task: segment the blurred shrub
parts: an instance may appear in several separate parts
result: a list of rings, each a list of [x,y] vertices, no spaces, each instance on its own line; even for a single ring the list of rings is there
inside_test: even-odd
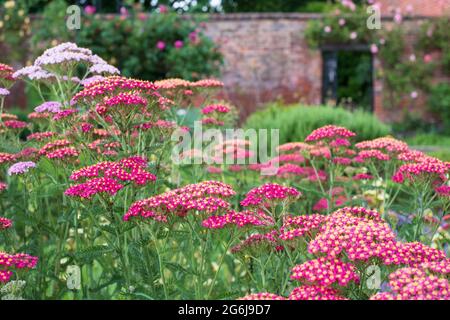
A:
[[[443,146],[450,147],[450,136],[445,136],[437,134],[423,133],[425,134],[418,134],[414,136],[410,137],[409,136],[406,140],[409,145],[416,146],[420,145],[433,146]]]
[[[277,104],[272,104],[263,110],[255,112],[246,120],[245,128],[264,129],[280,129],[280,143],[299,141],[303,141],[308,134],[313,130],[324,125],[334,124],[339,126],[343,126],[357,133],[356,141],[365,140],[387,135],[392,131],[389,126],[379,121],[375,116],[368,112],[360,111],[350,112],[344,109],[336,107],[318,106],[304,106],[298,105],[288,106],[284,106]]]
[[[441,83],[432,87],[430,92],[428,101],[429,103],[429,107],[432,112],[437,114],[441,122],[442,126],[442,131],[445,133],[450,134],[450,85],[447,83]]]
[[[33,38],[34,47],[39,51],[34,54],[40,54],[44,49],[56,44],[55,42],[74,41],[80,46],[89,48],[95,53],[120,69],[123,75],[148,80],[154,80],[171,77],[178,77],[190,80],[195,80],[206,77],[218,75],[222,60],[222,56],[215,43],[204,34],[203,29],[204,24],[200,19],[171,12],[164,13],[154,12],[150,14],[141,11],[137,8],[121,11],[121,15],[109,15],[83,14],[80,30],[68,31],[65,22],[65,10],[61,10],[67,3],[63,0],[55,0],[50,3],[43,12],[43,18],[36,22],[35,31]]]

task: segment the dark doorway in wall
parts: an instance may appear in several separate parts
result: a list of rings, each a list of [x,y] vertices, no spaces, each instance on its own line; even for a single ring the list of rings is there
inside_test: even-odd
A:
[[[339,105],[351,110],[362,109],[366,111],[373,111],[373,61],[371,52],[367,46],[353,46],[349,47],[339,46],[328,46],[322,48],[323,65],[322,82],[322,100],[323,104]]]

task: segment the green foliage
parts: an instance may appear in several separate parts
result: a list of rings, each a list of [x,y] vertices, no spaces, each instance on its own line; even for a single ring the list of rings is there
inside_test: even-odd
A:
[[[30,24],[30,18],[27,16],[28,10],[27,2],[23,1],[0,1],[0,50],[2,50],[1,59],[3,63],[7,63],[16,62],[24,59],[25,38],[31,33]],[[32,0],[31,4],[36,1]],[[4,49],[7,54],[4,54]]]
[[[50,4],[43,13],[43,19],[37,22],[36,27],[37,32],[33,35],[33,42],[37,51],[35,55],[39,54],[55,40],[59,42],[66,41],[74,41],[81,46],[91,48],[94,52],[119,68],[123,75],[149,80],[156,80],[171,77],[178,77],[191,80],[217,75],[222,61],[222,56],[213,41],[206,37],[202,30],[201,19],[188,18],[172,12],[161,14],[156,12],[149,15],[145,15],[138,11],[132,12],[130,17],[91,15],[82,16],[82,28],[74,32],[67,31],[64,21],[64,10],[60,10],[65,6],[65,0],[58,0]],[[162,49],[156,46],[161,40],[166,46]],[[174,43],[181,40],[182,46],[177,48]]]
[[[450,35],[448,31],[449,21],[448,15],[443,17],[432,21],[428,21],[421,26],[421,30],[418,42],[419,49],[423,51],[438,51],[442,54],[441,65],[445,73],[450,73]]]
[[[330,1],[326,0],[316,0],[312,1],[306,0],[222,0],[222,7],[225,12],[325,12],[330,6]]]
[[[371,95],[372,77],[370,76],[372,71],[371,65],[372,63],[370,54],[363,52],[342,51],[338,53],[338,72],[337,76],[338,86],[337,90],[338,104],[341,105],[345,105],[351,108],[357,106],[365,110],[371,111],[372,106]]]
[[[447,83],[441,83],[436,85],[431,89],[429,97],[429,104],[430,110],[438,115],[441,121],[444,132],[450,134],[450,85]]]
[[[409,144],[413,146],[423,145],[428,146],[441,146],[446,147],[450,146],[450,136],[441,135],[437,134],[432,134],[429,133],[425,134],[418,134],[412,137],[407,138],[406,141]]]
[[[306,106],[296,105],[284,107],[276,104],[268,106],[266,109],[253,113],[247,120],[245,127],[248,128],[260,129],[264,128],[269,129],[280,129],[280,143],[303,141],[308,134],[313,130],[324,125],[333,124],[346,127],[351,130],[357,133],[356,139],[359,141],[387,135],[390,133],[390,128],[386,125],[380,122],[376,117],[369,113],[361,111],[350,112],[341,108],[336,108],[324,106]]]

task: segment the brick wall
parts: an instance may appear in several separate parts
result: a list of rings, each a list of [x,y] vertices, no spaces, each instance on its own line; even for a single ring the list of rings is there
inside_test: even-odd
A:
[[[230,100],[242,110],[241,116],[245,117],[263,103],[280,99],[287,103],[300,102],[311,104],[320,104],[321,96],[322,60],[320,51],[309,49],[304,38],[304,33],[308,20],[319,16],[310,14],[228,14],[226,15],[213,15],[207,24],[207,34],[220,45],[225,61],[222,74],[222,79],[225,84],[224,97]]]
[[[276,100],[281,100],[287,103],[301,102],[307,104],[320,104],[321,100],[322,74],[322,58],[321,51],[317,49],[311,49],[306,42],[304,35],[308,22],[312,19],[319,19],[321,15],[313,14],[289,13],[243,13],[239,14],[212,15],[208,21],[206,33],[220,45],[225,61],[222,72],[222,79],[225,83],[224,98],[234,103],[241,111],[241,117],[245,118],[262,104]],[[383,107],[386,92],[381,80],[374,78],[374,113],[381,119],[387,121],[399,121],[404,114],[400,105],[395,109]],[[416,16],[405,20],[407,33],[406,37],[407,49],[405,53],[406,58],[412,51],[410,43],[414,43],[414,38],[419,26],[427,17]],[[413,104],[406,102],[410,111],[424,112],[425,97],[419,97]],[[374,75],[381,71],[382,65],[378,58],[374,55]],[[393,27],[392,17],[384,17],[383,28]],[[409,91],[404,93],[409,96]]]

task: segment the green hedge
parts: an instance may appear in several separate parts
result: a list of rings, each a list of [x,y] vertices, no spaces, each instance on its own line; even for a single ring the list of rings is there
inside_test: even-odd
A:
[[[247,120],[244,126],[245,128],[264,129],[280,129],[280,143],[299,141],[303,141],[308,134],[313,130],[324,125],[333,124],[345,127],[357,133],[356,141],[361,141],[387,135],[391,133],[391,128],[387,125],[381,122],[371,113],[360,111],[351,112],[341,108],[336,107],[318,106],[305,106],[299,105],[285,106],[277,104],[272,104],[263,110],[253,113]]]

